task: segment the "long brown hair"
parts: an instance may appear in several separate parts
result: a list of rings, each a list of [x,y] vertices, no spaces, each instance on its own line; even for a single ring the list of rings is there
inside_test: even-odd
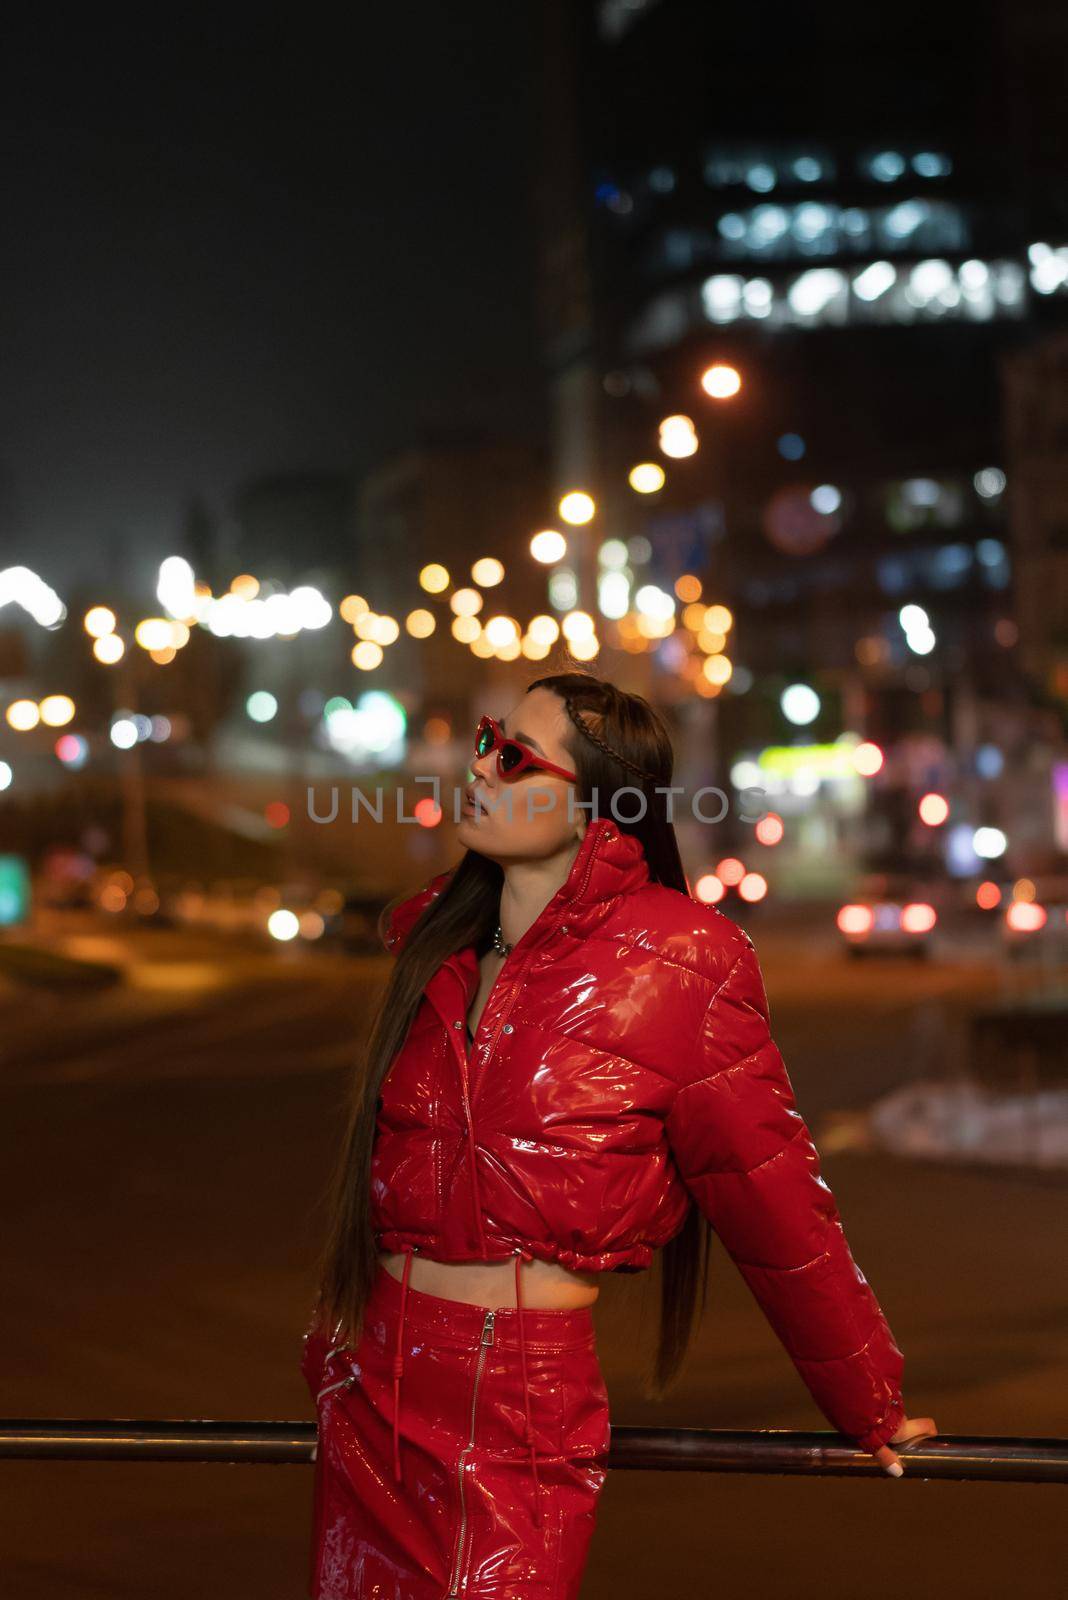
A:
[[[371,1221],[370,1180],[379,1092],[417,1011],[426,984],[448,955],[471,944],[481,954],[488,948],[499,914],[503,872],[499,864],[469,848],[408,934],[371,1022],[364,1058],[353,1075],[341,1145],[326,1194],[328,1226],[318,1263],[319,1295],[315,1321],[352,1346],[359,1342],[364,1309],[379,1266]],[[571,671],[540,677],[526,687],[548,689],[561,698],[574,728],[563,741],[578,777],[579,800],[596,802],[590,815],[604,815],[620,788],[641,789],[647,800],[645,815],[632,821],[615,817],[617,827],[641,841],[651,881],[689,894],[673,824],[668,820],[666,795],[653,792],[671,785],[674,756],[665,722],[646,700],[589,673]],[[707,1301],[711,1229],[696,1205],[690,1205],[682,1230],[659,1253],[661,1271],[659,1340],[647,1392],[658,1398],[678,1372],[691,1336],[700,1286],[702,1311]],[[384,908],[379,927],[384,928],[394,907],[412,891],[407,891]],[[624,814],[636,808],[633,797],[619,805]]]

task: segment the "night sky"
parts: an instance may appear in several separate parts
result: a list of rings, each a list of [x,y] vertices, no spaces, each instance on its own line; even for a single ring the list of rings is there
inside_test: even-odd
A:
[[[468,0],[462,5],[360,6],[340,33],[320,29],[313,12],[257,19],[246,32],[235,18],[150,9],[102,21],[99,13],[22,12],[6,27],[4,84],[3,441],[0,450],[0,561],[24,561],[60,587],[93,570],[93,542],[128,539],[131,564],[152,579],[155,560],[175,547],[190,497],[200,493],[218,514],[246,475],[293,469],[364,468],[435,423],[534,427],[541,404],[534,319],[531,104],[536,66],[527,0]]]

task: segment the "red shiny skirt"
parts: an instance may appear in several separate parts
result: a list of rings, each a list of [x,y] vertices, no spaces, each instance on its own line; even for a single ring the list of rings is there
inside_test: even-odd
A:
[[[493,1310],[412,1290],[380,1265],[357,1349],[307,1345],[302,1367],[316,1400],[317,1426],[310,1589],[314,1600],[577,1600],[605,1476],[610,1433],[607,1391],[598,1360],[591,1307],[564,1311],[509,1307]]]

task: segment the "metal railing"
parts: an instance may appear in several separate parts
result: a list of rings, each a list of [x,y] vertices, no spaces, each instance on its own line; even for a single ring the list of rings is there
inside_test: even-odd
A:
[[[268,1464],[307,1464],[315,1461],[316,1423],[303,1421],[0,1419],[0,1459],[88,1460]],[[813,1476],[887,1477],[880,1464],[841,1435],[830,1431],[675,1429],[613,1426],[606,1465],[613,1470],[732,1472]],[[906,1464],[904,1478],[1037,1483],[1068,1483],[1068,1439],[1004,1436],[943,1435],[895,1448]]]

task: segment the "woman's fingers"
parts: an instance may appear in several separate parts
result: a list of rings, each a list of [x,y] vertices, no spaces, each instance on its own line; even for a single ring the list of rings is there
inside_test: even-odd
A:
[[[888,1474],[897,1477],[903,1476],[904,1469],[897,1452],[891,1448],[891,1444],[899,1445],[904,1449],[924,1438],[935,1436],[938,1431],[933,1417],[906,1418],[889,1443],[880,1447],[873,1453],[875,1458]]]
[[[891,1443],[904,1445],[909,1442],[914,1442],[922,1438],[937,1435],[937,1427],[932,1417],[921,1418],[907,1418],[900,1429],[892,1436]]]

